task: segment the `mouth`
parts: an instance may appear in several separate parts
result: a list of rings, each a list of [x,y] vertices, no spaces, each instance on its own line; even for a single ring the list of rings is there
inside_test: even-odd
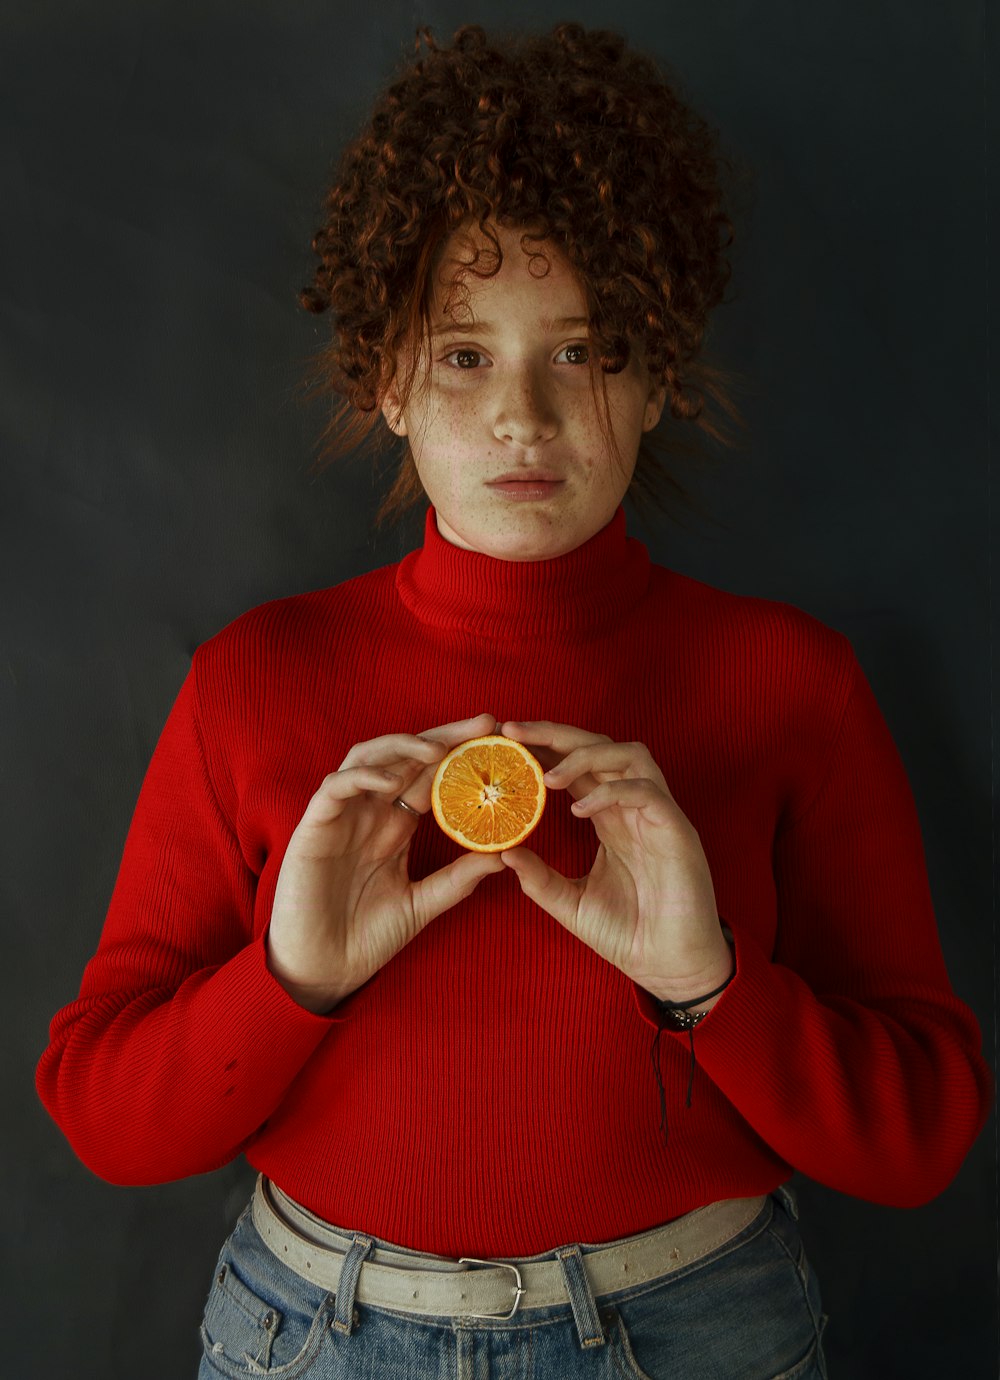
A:
[[[545,499],[553,496],[563,488],[565,481],[555,477],[535,476],[528,478],[521,476],[510,476],[488,482],[487,487],[512,499],[531,500]]]
[[[492,481],[485,481],[490,484],[511,483],[549,483],[562,482],[562,476],[554,472],[550,471],[519,468],[518,470],[507,472],[497,477]]]

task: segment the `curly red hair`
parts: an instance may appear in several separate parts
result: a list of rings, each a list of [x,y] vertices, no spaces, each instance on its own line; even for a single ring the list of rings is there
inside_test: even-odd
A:
[[[633,341],[641,341],[650,375],[666,385],[670,416],[729,446],[735,443],[727,428],[705,410],[708,396],[735,422],[743,422],[728,387],[733,375],[708,363],[702,351],[709,315],[722,298],[731,273],[724,253],[734,240],[733,224],[723,202],[722,173],[734,169],[709,125],[680,99],[650,58],[628,49],[620,34],[564,22],[545,35],[516,34],[491,39],[475,24],[457,29],[450,48],[438,48],[429,29],[418,31],[415,56],[379,97],[365,128],[345,149],[312,246],[320,261],[312,284],[298,299],[309,312],[333,311],[334,336],[314,360],[312,393],[335,392],[342,400],[323,434],[322,465],[368,440],[391,441],[378,409],[392,384],[404,407],[414,380],[399,367],[407,346],[428,331],[432,271],[450,234],[474,221],[496,248],[482,277],[497,272],[503,257],[489,223],[526,229],[532,241],[549,240],[561,251],[582,284],[591,317],[590,338],[603,375],[625,367]],[[658,462],[648,436],[641,446],[629,493],[660,502],[660,480],[685,500],[683,486]],[[402,513],[424,495],[409,449],[375,520]],[[658,447],[671,456],[698,456],[702,448],[670,427]]]

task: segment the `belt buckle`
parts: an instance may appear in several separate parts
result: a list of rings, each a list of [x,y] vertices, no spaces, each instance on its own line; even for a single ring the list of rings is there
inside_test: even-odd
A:
[[[490,1319],[507,1320],[513,1317],[517,1311],[521,1300],[525,1292],[520,1273],[516,1266],[507,1262],[496,1260],[488,1260],[477,1258],[463,1257],[459,1259],[459,1263],[477,1263],[496,1268],[504,1268],[513,1272],[516,1282],[514,1303],[509,1314],[464,1314],[463,1316],[479,1319]]]

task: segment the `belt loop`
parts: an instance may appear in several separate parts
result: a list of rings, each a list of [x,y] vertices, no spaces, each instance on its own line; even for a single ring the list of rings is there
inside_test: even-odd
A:
[[[342,1264],[335,1299],[336,1306],[333,1327],[338,1331],[346,1335],[351,1335],[354,1321],[354,1308],[357,1285],[363,1263],[374,1246],[374,1239],[360,1234],[355,1234]]]
[[[790,1184],[784,1184],[777,1187],[774,1191],[781,1199],[787,1211],[792,1218],[797,1221],[799,1217],[797,1198],[794,1190]]]
[[[582,1253],[578,1245],[570,1245],[555,1252],[562,1270],[582,1348],[589,1348],[606,1344],[606,1339],[594,1296],[584,1268]]]

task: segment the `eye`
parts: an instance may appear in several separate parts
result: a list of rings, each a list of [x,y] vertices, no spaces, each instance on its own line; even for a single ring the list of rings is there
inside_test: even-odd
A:
[[[455,360],[453,367],[461,371],[472,371],[477,367],[484,357],[480,351],[466,347],[461,347],[444,356],[442,362],[449,363]]]
[[[582,343],[569,344],[557,353],[557,361],[562,354],[568,357],[566,362],[572,365],[580,365],[589,363],[589,350],[587,345]]]

